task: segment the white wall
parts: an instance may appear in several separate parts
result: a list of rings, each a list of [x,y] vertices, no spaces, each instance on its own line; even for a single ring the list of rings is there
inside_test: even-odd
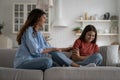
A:
[[[84,15],[85,12],[88,12],[89,15],[99,14],[97,15],[100,16],[107,12],[110,12],[111,15],[117,15],[117,5],[116,7],[117,2],[114,0],[62,0],[63,4],[62,3],[63,12],[62,10],[63,14],[63,17],[67,24],[68,24],[68,28],[60,28],[62,29],[58,28],[59,29],[55,28],[57,29],[54,28],[52,31],[52,35],[51,33],[53,40],[52,38],[51,44],[58,47],[64,47],[72,45],[75,39],[77,39],[78,36],[75,36],[73,32],[72,31],[73,28],[77,26],[79,26],[79,24],[74,21],[79,17],[79,16]],[[102,37],[104,36],[98,36],[98,42],[97,42],[99,46],[104,45],[112,44],[110,43],[118,40],[116,39],[118,38],[114,37],[109,36],[111,37],[106,36]]]
[[[51,31],[51,36],[52,40],[50,41],[51,45],[55,46],[56,47],[66,47],[72,45],[75,39],[77,39],[78,36],[75,36],[73,32],[72,31],[73,28],[79,25],[78,23],[75,23],[75,21],[81,14],[82,16],[84,12],[88,12],[89,15],[99,14],[97,15],[100,16],[106,12],[110,12],[112,16],[113,15],[117,15],[118,14],[117,11],[117,1],[115,0],[62,0],[63,4],[62,8],[63,12],[62,10],[63,17],[65,21],[68,26],[68,28],[52,28]],[[3,30],[4,35],[6,35],[10,37],[12,37],[13,41],[14,48],[15,46],[16,48],[17,44],[15,40],[16,38],[16,34],[13,34],[12,31],[12,5],[13,7],[12,3],[15,1],[23,2],[22,1],[30,2],[28,1],[33,2],[33,0],[4,0],[0,0],[0,19],[4,19],[2,20],[5,21],[5,26]],[[115,38],[113,37],[99,37],[99,39],[97,43],[100,45],[106,45],[111,43],[111,41],[109,40],[115,41],[111,39]],[[100,38],[104,38],[105,39],[102,39]],[[108,40],[103,40],[106,39]],[[55,13],[54,11],[53,13]],[[34,0],[35,1],[37,0]],[[55,9],[55,6],[54,7]]]
[[[118,8],[119,20],[119,27],[120,25],[120,0],[118,0]],[[119,43],[120,41],[120,36],[119,37]],[[119,30],[120,31],[120,27]],[[118,33],[120,34],[120,32]]]
[[[2,31],[3,34],[9,37],[11,37],[11,38],[13,41],[13,47],[17,47],[18,46],[16,40],[16,36],[17,34],[12,33],[13,27],[12,28],[13,24],[12,26],[13,21],[12,23],[12,18],[13,14],[12,16],[13,10],[13,3],[16,2],[25,2],[23,3],[28,2],[35,2],[38,0],[0,0],[0,21],[4,21],[5,25]]]

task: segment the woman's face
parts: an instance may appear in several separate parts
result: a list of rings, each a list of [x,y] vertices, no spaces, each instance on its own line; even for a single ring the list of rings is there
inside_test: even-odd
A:
[[[39,28],[43,27],[46,21],[46,15],[44,13],[38,20],[37,24],[39,27]]]
[[[95,38],[95,32],[94,31],[90,31],[86,33],[85,38],[86,42],[92,42]]]

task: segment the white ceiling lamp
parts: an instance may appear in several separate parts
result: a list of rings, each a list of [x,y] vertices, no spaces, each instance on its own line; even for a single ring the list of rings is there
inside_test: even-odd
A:
[[[53,0],[37,0],[37,4],[36,8],[45,9],[47,9],[53,7]]]
[[[55,21],[53,26],[55,27],[59,27],[59,28],[63,27],[67,27],[67,23],[66,25],[64,18],[63,20],[62,9],[62,0],[56,0],[56,14]]]

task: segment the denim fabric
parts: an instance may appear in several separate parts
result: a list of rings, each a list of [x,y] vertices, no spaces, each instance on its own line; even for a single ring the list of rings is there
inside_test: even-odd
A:
[[[71,65],[73,61],[67,57],[66,56],[64,53],[60,52],[50,52],[50,53],[52,56],[53,61],[60,65],[61,66],[70,66]]]
[[[23,63],[17,67],[15,68],[28,69],[37,69],[44,70],[49,68],[52,67],[53,62],[51,58],[45,57],[40,57],[42,58],[37,58],[30,60],[27,61]]]
[[[100,53],[96,53],[92,55],[86,59],[85,60],[76,62],[77,64],[82,65],[84,66],[89,64],[90,63],[94,63],[98,66],[101,65],[103,59],[101,54]]]
[[[53,66],[55,67],[60,66],[70,66],[73,61],[67,57],[66,57],[64,53],[60,52],[50,52],[49,54],[53,55],[52,56],[52,58],[44,57],[37,58],[30,60],[27,61],[23,63],[19,66],[16,68],[29,69],[37,69],[44,70],[49,68]]]
[[[41,59],[39,60],[44,59],[44,57],[47,57],[46,54],[43,54],[42,51],[47,48],[53,48],[48,44],[47,43],[41,32],[37,32],[36,35],[32,33],[34,33],[33,27],[32,26],[28,28],[24,33],[21,40],[21,44],[18,49],[15,56],[14,62],[14,66],[15,68],[19,66],[25,62],[29,61],[30,62],[30,61],[34,61],[36,59],[34,58],[38,58]],[[42,62],[41,60],[40,62]],[[33,62],[30,63],[31,64]]]

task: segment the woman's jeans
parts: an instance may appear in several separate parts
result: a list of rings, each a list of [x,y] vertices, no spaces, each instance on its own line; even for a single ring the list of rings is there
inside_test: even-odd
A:
[[[60,52],[50,52],[50,53],[52,56],[53,61],[59,65],[60,66],[70,66],[73,62],[71,59],[67,57],[64,53]]]
[[[100,53],[96,53],[92,55],[86,59],[85,60],[76,62],[77,64],[85,66],[83,65],[86,65],[90,63],[94,63],[98,66],[100,66],[102,62],[103,59],[101,54]]]
[[[15,68],[28,69],[37,69],[44,70],[49,68],[52,67],[53,62],[51,58],[47,57],[39,57],[41,58],[37,58],[30,60],[26,61],[17,67]]]
[[[72,61],[73,60],[71,60],[64,55],[64,53],[58,52],[50,52],[49,54],[53,55],[52,56],[52,58],[48,57],[40,57],[30,60],[26,61],[17,67],[15,68],[28,69],[37,69],[44,70],[49,68],[53,66],[59,66],[68,65],[66,66],[71,65]]]

